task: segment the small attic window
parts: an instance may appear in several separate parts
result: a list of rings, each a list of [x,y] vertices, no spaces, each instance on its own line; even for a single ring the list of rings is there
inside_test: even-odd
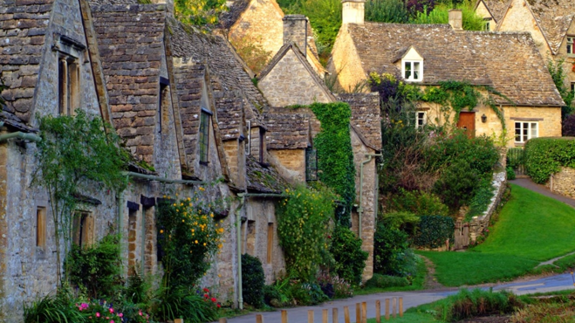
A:
[[[423,77],[423,61],[419,60],[404,60],[402,63],[403,76],[406,81],[417,82],[421,82]]]
[[[80,85],[79,66],[78,59],[70,55],[60,54],[58,60],[58,95],[59,115],[73,115],[76,108],[79,108]]]
[[[312,147],[307,147],[305,151],[306,171],[306,180],[307,182],[314,181],[318,181],[318,170],[317,155],[317,151]]]
[[[567,39],[567,46],[566,48],[567,54],[571,54],[571,55],[575,54],[575,36],[568,36]]]
[[[200,118],[199,141],[200,148],[199,152],[200,164],[206,165],[208,164],[209,142],[209,134],[210,120],[212,113],[206,109],[202,108]]]

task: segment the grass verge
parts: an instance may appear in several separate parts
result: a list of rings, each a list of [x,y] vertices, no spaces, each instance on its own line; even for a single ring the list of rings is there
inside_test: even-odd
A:
[[[575,209],[561,202],[512,184],[511,198],[501,211],[497,224],[492,228],[484,243],[466,252],[417,252],[422,255],[429,258],[436,266],[436,276],[439,282],[446,286],[456,286],[471,285],[489,282],[504,281],[532,273],[549,271],[551,266],[534,269],[540,262],[569,253],[575,249],[575,218]],[[559,269],[575,264],[575,255],[557,261]]]
[[[424,289],[425,279],[427,274],[427,270],[424,260],[417,256],[417,273],[413,280],[411,285],[407,286],[399,287],[395,287],[381,288],[373,287],[358,289],[354,291],[354,295],[364,295],[378,293],[382,292],[401,291],[409,291],[420,290]]]

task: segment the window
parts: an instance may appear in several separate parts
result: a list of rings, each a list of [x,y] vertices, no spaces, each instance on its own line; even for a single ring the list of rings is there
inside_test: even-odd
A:
[[[311,147],[307,147],[305,152],[306,166],[306,181],[317,181],[318,179],[318,174],[317,169],[318,171],[317,158],[317,151]]]
[[[208,164],[209,140],[209,132],[210,118],[212,113],[202,108],[200,119],[200,136],[199,140],[200,150],[200,164]]]
[[[41,248],[45,248],[46,244],[46,208],[42,207],[38,207],[37,212],[36,234],[36,246]]]
[[[267,245],[267,255],[266,259],[268,264],[272,264],[273,254],[273,250],[274,230],[274,224],[272,223],[268,223]]]
[[[77,58],[60,53],[58,63],[58,97],[59,111],[60,115],[73,115],[75,109],[79,107],[79,66]]]
[[[169,121],[167,117],[168,110],[169,90],[169,80],[163,77],[160,77],[160,86],[158,111],[159,121],[159,127],[158,132],[162,134],[162,129],[167,128],[164,123]]]
[[[570,87],[572,92],[575,92],[575,82],[572,82]]]
[[[575,54],[575,36],[568,36],[567,39],[567,44],[566,48],[567,54]]]
[[[418,111],[416,112],[415,127],[418,128],[422,128],[426,125],[427,121],[427,113],[423,111]]]
[[[538,123],[534,122],[515,122],[515,142],[519,143],[523,143],[530,139],[538,137]]]
[[[262,128],[264,127],[259,127],[259,162],[263,164],[264,162],[265,164],[265,129]]]
[[[81,247],[85,247],[91,245],[94,241],[94,219],[90,212],[79,212],[75,214],[73,222],[73,239],[74,243]]]
[[[423,62],[421,61],[403,61],[403,71],[404,79],[407,81],[421,82],[422,81],[423,71]]]
[[[488,21],[486,21],[485,26],[485,31],[490,31],[491,29],[491,23],[488,19]]]

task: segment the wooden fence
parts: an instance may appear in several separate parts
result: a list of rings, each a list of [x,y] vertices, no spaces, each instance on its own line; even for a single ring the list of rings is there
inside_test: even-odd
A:
[[[403,317],[403,298],[399,297],[400,298],[385,299],[385,309],[384,316],[385,320],[390,320],[391,317],[396,318],[398,314],[399,317]],[[356,303],[356,316],[355,323],[367,323],[367,302]],[[377,323],[381,323],[382,319],[381,308],[381,304],[380,300],[376,300],[375,305],[375,318]],[[351,320],[348,306],[343,306],[343,323],[351,323]],[[321,312],[321,321],[316,322],[329,323],[329,309],[323,309]],[[331,321],[333,323],[339,323],[339,317],[338,308],[332,308]],[[281,323],[289,323],[288,314],[287,310],[281,310]],[[307,323],[314,323],[315,310],[309,310]],[[264,314],[257,314],[256,317],[255,323],[264,323]],[[227,319],[222,317],[218,323],[227,323]],[[304,322],[292,322],[293,323],[306,323]]]

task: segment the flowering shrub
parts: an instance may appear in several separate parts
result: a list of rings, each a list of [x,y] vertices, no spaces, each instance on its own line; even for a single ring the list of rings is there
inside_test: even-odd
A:
[[[76,308],[80,311],[87,322],[94,322],[117,323],[125,322],[148,323],[150,322],[150,315],[140,309],[133,315],[124,315],[124,313],[113,307],[112,303],[108,303],[104,301],[99,302],[93,301],[88,303],[84,302],[75,304]]]
[[[224,241],[221,236],[225,230],[221,226],[221,222],[213,221],[214,213],[209,211],[209,207],[198,201],[197,197],[173,201],[164,200],[160,203],[157,215],[158,242],[160,247],[160,258],[164,271],[163,283],[166,288],[186,288],[191,291],[193,286],[205,273],[209,269],[210,263],[208,258],[212,256],[221,248]]]

